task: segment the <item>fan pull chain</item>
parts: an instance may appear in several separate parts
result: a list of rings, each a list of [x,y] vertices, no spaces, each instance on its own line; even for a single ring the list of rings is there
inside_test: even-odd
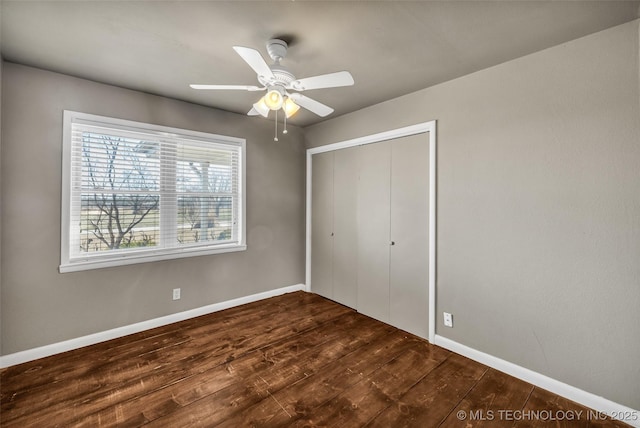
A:
[[[278,142],[277,131],[277,116],[278,112],[276,109],[275,114],[275,132],[274,141]]]
[[[284,123],[284,127],[283,134],[287,134],[288,132],[286,128],[287,122],[287,116],[285,112]]]

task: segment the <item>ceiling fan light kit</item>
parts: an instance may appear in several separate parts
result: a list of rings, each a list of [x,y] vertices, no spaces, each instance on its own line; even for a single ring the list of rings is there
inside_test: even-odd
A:
[[[288,46],[284,40],[278,39],[272,39],[267,42],[267,51],[274,64],[268,65],[257,50],[245,47],[237,46],[232,47],[241,57],[257,74],[257,79],[262,86],[248,85],[220,85],[190,84],[191,88],[201,90],[235,90],[258,91],[267,90],[266,94],[258,100],[247,114],[251,116],[260,115],[266,118],[271,110],[276,111],[276,136],[273,140],[277,141],[277,113],[281,108],[285,114],[283,135],[287,133],[286,126],[286,119],[291,117],[302,107],[322,117],[329,115],[334,111],[332,108],[301,94],[301,91],[354,85],[354,79],[348,71],[343,71],[310,77],[302,79],[298,79],[285,67],[279,62],[286,57]]]

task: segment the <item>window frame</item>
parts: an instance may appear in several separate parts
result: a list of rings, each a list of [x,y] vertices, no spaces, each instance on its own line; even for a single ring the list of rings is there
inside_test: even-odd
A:
[[[64,109],[63,117],[62,178],[61,233],[61,251],[59,272],[63,273],[150,262],[240,251],[246,251],[246,139],[201,132],[78,112]],[[116,250],[112,253],[96,253],[79,256],[72,256],[70,247],[72,240],[71,231],[73,184],[82,178],[72,167],[73,144],[72,139],[72,127],[74,123],[92,123],[122,131],[137,130],[154,134],[159,137],[195,139],[204,143],[208,142],[239,147],[238,170],[238,243],[190,245],[162,248],[157,247],[136,249]],[[166,176],[160,175],[161,182],[166,181]],[[160,230],[164,227],[161,223]]]

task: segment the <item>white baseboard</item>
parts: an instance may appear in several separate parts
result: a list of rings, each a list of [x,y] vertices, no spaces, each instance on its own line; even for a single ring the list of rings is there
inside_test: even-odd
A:
[[[640,427],[640,411],[630,408],[564,383],[541,374],[464,345],[442,336],[435,335],[435,344],[500,371],[532,384],[573,401],[622,421],[635,427]]]
[[[234,299],[197,308],[157,318],[129,325],[60,342],[6,355],[0,356],[0,368],[4,368],[60,353],[120,337],[192,318],[248,303],[292,292],[305,290],[304,283],[285,287]]]

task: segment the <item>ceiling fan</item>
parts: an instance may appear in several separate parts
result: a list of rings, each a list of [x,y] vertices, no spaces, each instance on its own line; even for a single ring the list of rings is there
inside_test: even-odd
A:
[[[254,104],[248,115],[260,115],[267,117],[270,110],[278,111],[283,108],[285,115],[285,120],[297,112],[302,107],[322,117],[329,115],[334,111],[332,108],[302,94],[303,91],[317,89],[350,86],[354,84],[353,76],[347,71],[343,71],[298,79],[285,67],[279,62],[286,57],[288,45],[285,41],[277,38],[268,41],[266,46],[269,55],[275,63],[269,66],[257,50],[245,47],[237,46],[232,47],[240,56],[257,74],[257,79],[261,86],[249,85],[223,85],[191,84],[190,87],[194,89],[215,90],[231,90],[266,91],[265,95]]]

